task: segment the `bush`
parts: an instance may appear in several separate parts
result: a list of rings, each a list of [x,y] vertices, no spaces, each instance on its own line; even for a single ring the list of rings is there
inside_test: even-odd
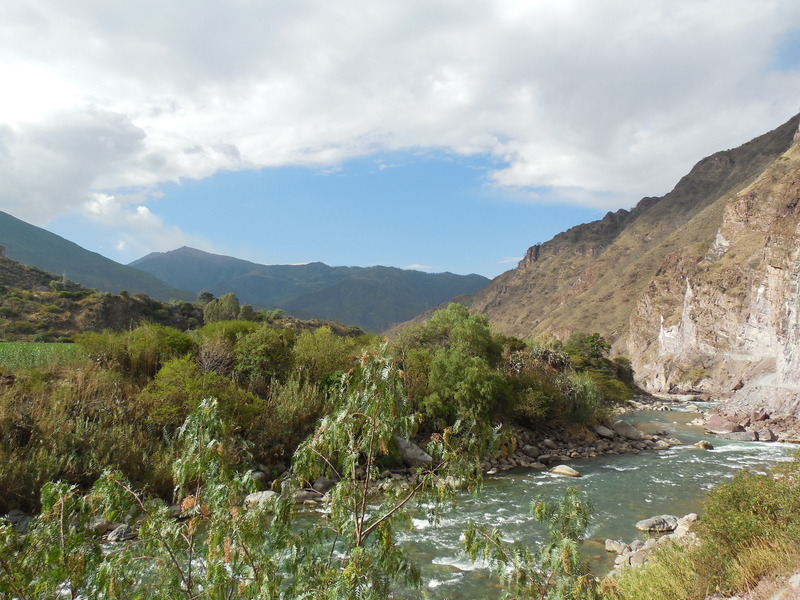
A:
[[[273,380],[284,382],[293,366],[293,354],[292,350],[295,339],[293,334],[290,330],[272,328],[269,324],[260,327],[251,333],[240,336],[235,346],[234,357],[234,371],[240,384],[259,394],[265,394]]]

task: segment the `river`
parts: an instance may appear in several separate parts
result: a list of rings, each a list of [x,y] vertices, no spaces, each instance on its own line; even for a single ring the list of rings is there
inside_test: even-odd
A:
[[[427,598],[441,600],[483,600],[498,595],[497,581],[489,576],[485,565],[474,564],[464,555],[461,535],[468,521],[499,528],[508,539],[534,546],[544,538],[542,527],[529,514],[530,502],[538,496],[554,500],[559,498],[567,486],[578,486],[593,506],[592,522],[584,549],[595,573],[604,575],[613,565],[613,556],[605,552],[603,545],[606,538],[620,539],[627,542],[642,536],[633,526],[637,520],[660,514],[682,515],[692,512],[701,513],[702,501],[712,487],[731,478],[739,470],[745,468],[761,470],[787,459],[794,445],[778,443],[740,442],[721,440],[705,435],[700,427],[688,424],[698,414],[686,412],[642,411],[625,415],[626,419],[646,431],[666,430],[686,444],[665,451],[609,456],[568,462],[583,475],[579,478],[567,478],[535,470],[512,470],[486,479],[482,490],[476,495],[462,494],[455,508],[442,510],[438,524],[431,523],[422,516],[413,520],[413,529],[399,533],[398,538],[408,549],[422,570],[423,588],[410,594],[398,594],[398,598]],[[691,445],[701,439],[708,439],[716,447],[712,450],[698,450]]]

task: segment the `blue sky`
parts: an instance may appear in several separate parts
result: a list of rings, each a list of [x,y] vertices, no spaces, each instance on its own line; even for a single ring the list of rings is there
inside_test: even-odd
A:
[[[494,276],[513,266],[528,248],[572,226],[633,205],[643,196],[664,194],[703,156],[738,145],[781,124],[800,110],[800,4],[793,0],[561,0],[548,0],[324,1],[150,0],[128,3],[5,0],[0,7],[0,182],[0,209],[121,262],[185,245],[271,264],[320,261],[333,265],[383,265]]]
[[[477,273],[492,277],[516,265],[529,245],[544,241],[575,224],[600,218],[604,213],[599,209],[550,203],[533,205],[526,197],[532,192],[500,188],[486,179],[493,164],[483,156],[465,157],[414,151],[375,155],[346,161],[335,168],[285,167],[217,174],[205,179],[164,184],[160,189],[164,196],[153,201],[153,209],[168,223],[179,223],[183,231],[225,246],[224,253],[266,264],[288,264],[319,261],[332,265],[387,265],[438,272]],[[70,239],[81,239],[94,228],[91,223],[76,217],[64,217],[51,224],[50,229]],[[113,255],[116,238],[112,233],[104,240],[95,240],[96,246]]]

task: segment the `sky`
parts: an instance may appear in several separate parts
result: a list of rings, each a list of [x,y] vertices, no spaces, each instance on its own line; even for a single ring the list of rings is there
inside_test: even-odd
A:
[[[572,226],[633,205],[644,196],[664,195],[703,156],[739,145],[779,125],[800,111],[800,3],[795,0],[296,0],[136,0],[2,0],[0,10],[0,209],[122,263],[185,245],[267,264],[383,265],[493,277],[515,265],[529,248]]]

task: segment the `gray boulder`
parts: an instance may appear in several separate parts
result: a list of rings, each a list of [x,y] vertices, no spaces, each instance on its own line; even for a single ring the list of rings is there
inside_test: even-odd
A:
[[[595,432],[601,437],[609,439],[613,438],[615,434],[614,431],[608,428],[598,424],[595,428]]]
[[[694,444],[694,447],[699,449],[708,450],[713,450],[714,448],[713,444],[706,440],[700,440]]]
[[[756,441],[759,439],[757,434],[752,431],[737,431],[735,432],[718,434],[719,438],[723,439],[739,441]]]
[[[318,477],[314,482],[312,486],[313,489],[323,494],[327,492],[335,486],[338,480],[334,479],[325,477]]]
[[[678,525],[678,517],[671,515],[661,515],[641,520],[636,523],[635,526],[638,530],[655,533],[659,533],[672,531],[676,529]]]
[[[533,445],[526,445],[522,447],[522,452],[527,456],[534,459],[540,457],[541,453],[538,447]]]
[[[743,427],[737,423],[730,420],[720,415],[715,414],[709,417],[705,424],[705,430],[716,435],[743,431]]]
[[[414,443],[399,436],[396,436],[395,439],[400,456],[403,461],[407,466],[412,468],[423,467],[432,464],[433,458],[425,452]]]
[[[112,531],[107,535],[106,539],[111,542],[116,542],[129,540],[134,538],[135,536],[130,526],[125,524],[119,526]]]
[[[580,477],[581,475],[578,471],[566,465],[558,465],[550,469],[550,472],[556,474],[569,477]]]
[[[276,492],[269,490],[251,493],[247,495],[244,500],[245,506],[261,506],[271,501],[276,496]]]
[[[624,420],[617,420],[612,424],[612,428],[617,434],[630,440],[637,441],[641,440],[643,437],[643,432]]]

